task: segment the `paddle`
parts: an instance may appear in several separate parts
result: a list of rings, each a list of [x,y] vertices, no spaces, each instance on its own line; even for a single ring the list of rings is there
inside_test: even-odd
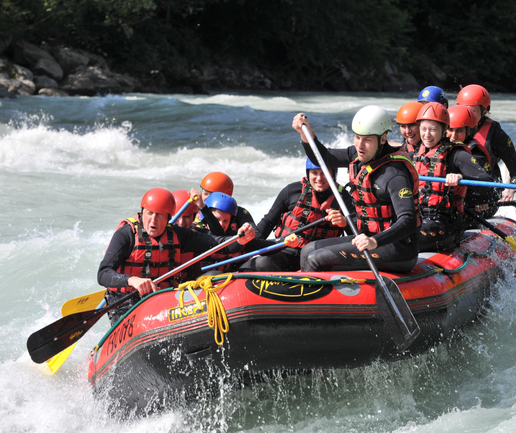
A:
[[[420,329],[411,311],[401,293],[399,288],[391,279],[380,275],[374,263],[368,250],[367,249],[362,252],[365,256],[368,264],[376,279],[376,297],[379,310],[386,324],[387,329],[397,348],[400,352],[406,349],[415,339],[419,335]],[[306,125],[302,124],[302,129],[320,166],[324,173],[347,221],[355,236],[358,236],[359,232],[355,226],[349,212],[321,155]]]
[[[280,238],[282,241],[261,249],[238,256],[216,263],[200,268],[203,272],[222,266],[256,256],[262,254],[270,252],[288,246],[290,242],[287,241],[288,236],[302,232],[312,228],[320,224],[325,221],[327,221],[325,217],[318,220],[295,230],[291,233]]]
[[[106,289],[78,297],[65,302],[61,308],[61,312],[63,317],[74,313],[91,310],[97,307],[102,301],[106,293]]]
[[[46,364],[49,370],[52,375],[56,373],[69,356],[75,347],[77,341],[70,346],[56,355],[46,361]],[[96,310],[103,308],[106,304],[106,301],[104,297],[106,290],[101,291],[103,296],[102,301],[97,305]],[[63,316],[67,315],[72,313],[64,314],[63,312]],[[79,310],[82,311],[87,311],[85,310]]]
[[[490,202],[484,203],[490,206],[496,207],[507,206],[516,206],[516,201],[498,201],[494,202]]]
[[[499,183],[495,182],[479,181],[462,179],[457,182],[461,185],[466,185],[488,187],[495,188],[516,189],[516,184]],[[446,179],[445,178],[437,177],[426,176],[420,175],[419,179],[424,181],[445,183]]]
[[[512,248],[516,253],[516,238],[512,236],[506,234],[477,213],[471,209],[465,208],[465,212],[473,218],[489,229],[503,239],[508,242]]]
[[[169,224],[174,224],[179,218],[182,214],[194,201],[198,199],[197,195],[192,198],[189,198],[183,205],[175,215],[170,219]]]
[[[42,363],[54,356],[75,343],[102,317],[109,311],[117,307],[138,294],[138,291],[135,290],[112,304],[102,309],[80,312],[64,317],[40,330],[33,333],[27,340],[27,348],[33,361],[37,363]],[[238,240],[245,233],[243,232],[231,237],[231,238],[170,271],[152,281],[156,284],[164,280]]]

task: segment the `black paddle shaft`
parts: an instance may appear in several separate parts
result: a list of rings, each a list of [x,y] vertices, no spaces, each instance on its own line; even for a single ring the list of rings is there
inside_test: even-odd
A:
[[[474,211],[470,209],[466,208],[465,207],[465,212],[473,218],[489,229],[494,233],[501,237],[504,240],[509,236],[501,230],[496,227],[484,218],[479,215]]]
[[[282,236],[280,239],[283,240],[287,237],[292,234],[296,234],[301,233],[314,227],[326,221],[327,221],[325,217],[299,228],[295,230],[287,235]]]

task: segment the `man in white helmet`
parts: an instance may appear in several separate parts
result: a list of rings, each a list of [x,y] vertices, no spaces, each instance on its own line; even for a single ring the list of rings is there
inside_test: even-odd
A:
[[[387,134],[391,129],[391,118],[385,110],[376,106],[366,106],[357,112],[353,119],[354,145],[344,149],[328,149],[317,140],[305,115],[301,113],[294,117],[293,128],[300,133],[307,156],[315,163],[318,163],[301,128],[303,124],[307,126],[328,168],[344,167],[348,168],[356,214],[359,235],[314,241],[303,248],[301,255],[301,269],[308,272],[321,271],[333,271],[355,269],[370,269],[362,252],[367,248],[379,269],[405,272],[411,270],[418,261],[419,228],[421,224],[418,196],[418,175],[411,160],[405,152],[388,144]]]

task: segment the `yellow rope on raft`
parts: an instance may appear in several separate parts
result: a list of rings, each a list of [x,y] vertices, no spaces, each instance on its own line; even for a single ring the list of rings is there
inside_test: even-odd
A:
[[[230,273],[214,276],[202,276],[197,280],[180,284],[176,290],[181,290],[180,299],[180,308],[184,308],[183,297],[186,288],[192,296],[200,310],[204,309],[194,290],[200,288],[206,292],[206,301],[208,316],[208,325],[214,329],[214,335],[215,341],[218,345],[222,345],[224,341],[224,334],[229,331],[229,324],[224,307],[217,293],[216,292],[228,285],[234,275]],[[226,281],[219,285],[214,286],[212,280],[214,277],[221,278],[227,276]]]

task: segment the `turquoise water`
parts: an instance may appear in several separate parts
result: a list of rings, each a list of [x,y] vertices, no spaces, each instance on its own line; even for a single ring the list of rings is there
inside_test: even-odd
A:
[[[0,288],[2,295],[0,322],[0,415],[2,432],[231,432],[516,432],[516,283],[512,275],[512,263],[507,264],[507,281],[498,284],[500,294],[482,321],[456,333],[456,337],[424,354],[402,362],[380,363],[354,370],[318,371],[309,376],[280,378],[239,390],[225,390],[216,400],[199,397],[199,401],[147,419],[113,420],[106,415],[105,402],[94,400],[88,385],[85,361],[89,352],[108,329],[108,320],[101,319],[81,340],[59,372],[53,377],[31,361],[26,349],[27,336],[60,317],[60,308],[65,301],[100,289],[96,282],[96,270],[118,221],[137,212],[143,192],[157,186],[173,190],[197,187],[206,173],[216,170],[228,173],[235,183],[235,198],[259,221],[283,186],[303,177],[305,159],[298,135],[290,126],[295,113],[305,111],[320,139],[332,147],[350,145],[349,129],[353,114],[362,106],[373,103],[386,108],[394,118],[399,107],[415,95],[378,94],[342,95],[318,93],[246,94],[199,95],[132,95],[101,98],[54,98],[28,97],[0,101],[0,214],[5,224],[0,228]],[[513,95],[493,95],[493,116],[516,139],[516,112]],[[516,218],[515,208],[503,208],[501,213]],[[395,127],[391,139],[399,140],[401,136]],[[340,180],[345,182],[345,172],[339,171]]]

